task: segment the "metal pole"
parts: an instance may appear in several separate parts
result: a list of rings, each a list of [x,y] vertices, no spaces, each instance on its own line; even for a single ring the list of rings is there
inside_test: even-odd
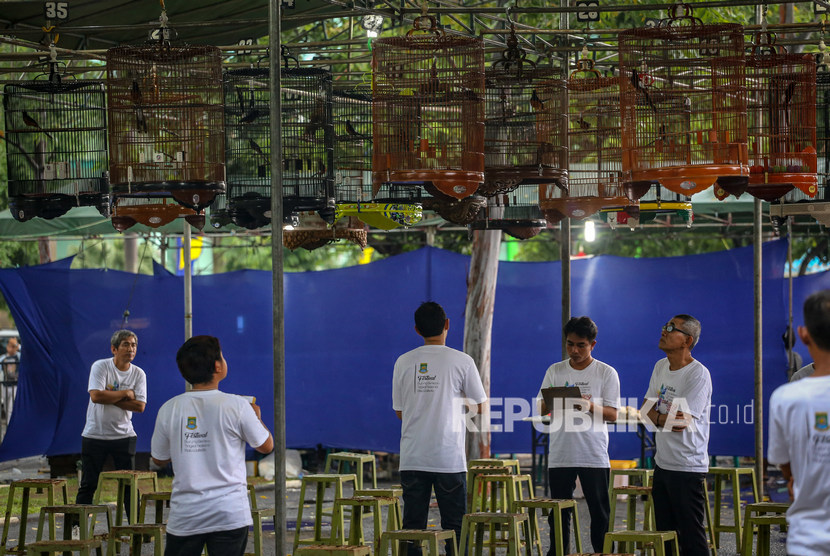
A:
[[[281,114],[280,60],[281,44],[281,0],[269,0],[270,92],[271,197],[273,324],[273,367],[274,422],[273,426],[275,475],[274,485],[275,515],[274,519],[275,545],[274,555],[281,556],[285,555],[286,531],[286,493],[285,456],[286,435],[285,426],[285,371],[284,346],[283,234],[282,229],[283,216]]]
[[[182,247],[184,266],[184,340],[186,341],[192,337],[192,279],[191,256],[191,231],[190,224],[182,218],[184,228],[182,240]]]
[[[792,217],[787,217],[787,257],[789,272],[788,279],[788,325],[787,329],[789,334],[787,349],[788,361],[788,372],[787,381],[790,377],[789,370],[793,369],[795,357],[795,353],[793,349],[795,341],[795,332],[792,327],[793,325],[793,270],[792,247]]]
[[[570,218],[564,218],[560,223],[560,250],[561,272],[562,304],[561,324],[563,329],[571,315],[571,272],[570,249],[571,239]],[[569,16],[567,11],[560,14],[559,29],[567,29],[569,24]],[[563,334],[562,341],[562,360],[567,359],[566,339]],[[560,7],[564,9],[569,6],[569,0],[560,0]],[[565,54],[565,64],[569,60]]]
[[[754,391],[754,419],[755,441],[755,472],[759,495],[763,501],[764,495],[764,483],[763,479],[764,463],[763,434],[763,406],[762,323],[762,225],[761,221],[762,207],[760,199],[754,198],[754,205],[753,235],[754,269],[754,334],[755,338],[754,353],[754,374],[755,378]]]

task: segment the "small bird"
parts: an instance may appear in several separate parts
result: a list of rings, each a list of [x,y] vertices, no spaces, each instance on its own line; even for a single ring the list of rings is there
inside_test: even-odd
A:
[[[352,123],[347,119],[346,121],[345,119],[345,128],[348,135],[356,137],[363,137],[363,135],[357,132]]]
[[[134,105],[134,110],[136,122],[136,128],[139,132],[146,133],[148,132],[148,128],[141,104],[142,104],[142,93],[138,82],[134,80],[131,86],[131,100]]]
[[[25,125],[38,129],[51,139],[54,140],[54,137],[49,133],[43,130],[38,122],[29,114],[24,110],[22,113],[22,118]]]
[[[317,130],[322,128],[325,121],[326,111],[326,107],[325,102],[321,99],[316,102],[314,108],[309,117],[309,121],[304,130],[302,138],[307,141],[312,141],[314,138]]]
[[[654,112],[658,112],[657,111],[656,107],[652,101],[644,85],[642,84],[640,76],[636,69],[632,67],[632,71],[630,81],[634,88],[642,93],[644,97],[647,104],[651,107]]]
[[[268,156],[254,139],[249,138],[249,145],[251,149],[259,155],[263,157],[266,161],[270,160]]]
[[[240,108],[240,112],[242,115],[239,122],[243,124],[251,123],[264,114],[255,107],[254,93],[253,88],[250,92],[249,105],[246,110],[243,91],[237,86],[236,91]]]
[[[789,112],[789,104],[792,100],[795,91],[796,85],[796,81],[791,81],[785,90],[782,105],[784,112],[785,125],[789,126],[790,113]]]
[[[579,118],[577,121],[578,124],[581,129],[590,129],[591,125],[591,124],[584,119],[582,113],[579,114]]]
[[[533,89],[532,94],[530,100],[531,107],[536,111],[540,111],[544,109],[544,103],[540,97],[535,89]]]

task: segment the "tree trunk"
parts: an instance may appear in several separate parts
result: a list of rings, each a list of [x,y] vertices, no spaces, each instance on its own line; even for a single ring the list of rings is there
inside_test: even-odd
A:
[[[467,281],[468,288],[465,313],[464,352],[471,356],[477,365],[485,391],[489,399],[490,386],[491,337],[499,254],[501,239],[501,231],[473,231],[472,253]],[[474,430],[467,432],[466,449],[468,459],[485,458],[490,457],[489,400],[482,414],[473,418]]]
[[[53,261],[53,244],[54,242],[47,237],[38,238],[38,245],[39,263],[42,264],[48,263]]]

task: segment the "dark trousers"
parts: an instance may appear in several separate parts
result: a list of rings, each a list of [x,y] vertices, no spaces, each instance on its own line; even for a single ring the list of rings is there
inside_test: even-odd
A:
[[[243,556],[246,548],[249,529],[246,525],[237,529],[186,536],[177,536],[167,532],[164,556],[200,556],[206,545],[208,554],[219,556]]]
[[[438,505],[441,521],[441,528],[445,530],[454,530],[459,548],[461,541],[462,516],[466,513],[466,472],[445,473],[418,471],[402,471],[400,471],[403,494],[403,529],[427,529],[430,499],[433,488]],[[409,556],[420,556],[420,544],[410,543],[408,549]],[[449,543],[447,543],[447,553],[449,553]]]
[[[709,552],[706,535],[705,516],[705,498],[704,489],[705,473],[671,471],[655,466],[652,491],[657,531],[677,531],[679,548],[681,556],[707,556]]]
[[[76,498],[76,504],[92,504],[100,474],[104,466],[107,456],[111,456],[116,470],[131,470],[135,468],[136,436],[112,440],[104,440],[82,437],[82,451],[81,455],[82,469],[82,478]],[[125,511],[129,522],[132,523],[132,516],[130,516],[130,497],[128,489],[124,499]]]
[[[573,499],[576,482],[578,476],[588,507],[591,521],[590,528],[590,533],[593,552],[602,552],[604,537],[608,531],[610,510],[609,491],[610,468],[592,468],[566,467],[564,468],[549,468],[549,482],[552,499]],[[570,553],[570,527],[572,510],[568,509],[563,514],[563,547],[566,554]],[[550,512],[548,519],[550,527],[551,546],[548,552],[548,556],[555,554],[554,512]]]

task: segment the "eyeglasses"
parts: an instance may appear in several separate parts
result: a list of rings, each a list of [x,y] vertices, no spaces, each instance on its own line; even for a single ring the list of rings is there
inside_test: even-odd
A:
[[[683,334],[691,337],[692,335],[685,331],[679,328],[675,325],[672,323],[666,323],[662,328],[662,330],[668,333],[670,333],[674,331],[677,331]]]

